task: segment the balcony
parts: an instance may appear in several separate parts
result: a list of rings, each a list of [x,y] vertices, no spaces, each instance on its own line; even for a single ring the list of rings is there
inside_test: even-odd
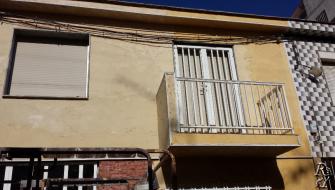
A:
[[[167,73],[164,77],[157,95],[157,100],[159,120],[159,126],[160,144],[162,148],[168,148],[177,154],[183,155],[188,154],[212,154],[235,155],[247,154],[248,155],[264,155],[271,156],[280,154],[299,146],[299,137],[295,134],[292,126],[285,93],[284,84],[278,83],[257,82],[249,81],[232,81],[208,79],[202,79],[175,77],[173,73]]]

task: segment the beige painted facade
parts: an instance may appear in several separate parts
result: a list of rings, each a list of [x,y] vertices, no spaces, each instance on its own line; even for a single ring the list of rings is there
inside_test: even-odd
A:
[[[89,100],[50,100],[2,99],[1,114],[0,120],[2,121],[1,146],[8,147],[24,146],[33,147],[47,146],[52,147],[71,147],[75,146],[86,147],[94,147],[98,146],[107,147],[133,147],[158,148],[156,103],[155,97],[160,81],[165,71],[173,71],[171,48],[158,48],[113,40],[106,40],[102,38],[91,37],[90,55],[89,90]],[[5,81],[8,59],[14,27],[4,24],[1,28],[1,42],[2,46],[1,55],[1,63],[2,89]]]
[[[0,98],[0,147],[134,147],[156,149],[170,147],[169,136],[174,131],[169,131],[167,123],[171,122],[173,115],[164,112],[168,101],[174,101],[174,95],[160,90],[161,81],[164,87],[164,74],[174,72],[172,43],[167,43],[163,45],[145,44],[116,39],[105,38],[101,36],[91,35],[90,40],[89,75],[89,100],[66,100],[18,99]],[[39,15],[46,18],[58,20],[64,23],[74,23],[83,26],[92,24],[106,29],[115,27],[120,31],[127,31],[133,29],[138,32],[144,31],[153,34],[161,33],[176,37],[185,36],[194,42],[194,36],[221,38],[216,44],[226,45],[222,39],[229,38],[246,38],[250,36],[258,36],[256,32],[263,29],[265,34],[283,31],[287,25],[287,21],[270,18],[255,18],[251,17],[192,12],[120,5],[104,5],[79,1],[16,1],[20,3],[38,2],[47,7],[58,7],[71,4],[69,9],[48,9],[55,14],[57,11],[67,14],[71,9],[82,12],[70,13],[82,16],[92,16],[97,13],[98,19],[83,17],[67,18],[55,15]],[[191,144],[201,142],[209,146],[219,143],[247,144],[247,148],[253,144],[271,143],[272,145],[289,144],[295,144],[299,147],[280,155],[272,160],[282,178],[283,184],[273,189],[303,190],[314,189],[315,183],[313,162],[310,151],[307,136],[300,113],[298,99],[288,65],[287,57],[282,43],[271,43],[257,44],[239,44],[229,43],[233,48],[239,80],[267,82],[278,82],[285,83],[286,94],[293,127],[295,132],[294,136],[276,136],[278,137],[252,135],[248,136],[217,134],[196,135],[184,138],[182,134],[176,134],[175,143],[187,141]],[[11,48],[13,32],[15,28],[37,29],[13,23],[5,22],[0,25],[0,88],[4,90]],[[22,11],[30,8],[41,13],[48,10],[38,7],[33,3],[25,7],[17,7]],[[129,13],[134,13],[127,16],[123,22],[119,16]],[[228,159],[235,153],[239,155],[235,150],[223,155],[229,154]],[[262,157],[263,149],[258,147],[259,155],[256,157]],[[9,9],[10,5],[5,5],[2,9]],[[264,164],[260,169],[267,169]],[[193,147],[194,152],[200,151]],[[66,27],[61,29],[66,33]],[[193,164],[200,164],[196,160]],[[161,180],[161,187],[165,186]],[[157,177],[162,180],[162,175]]]

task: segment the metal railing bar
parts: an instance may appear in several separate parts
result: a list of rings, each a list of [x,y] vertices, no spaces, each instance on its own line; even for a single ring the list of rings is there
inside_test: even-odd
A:
[[[187,119],[186,123],[189,124],[190,124],[190,118],[189,107],[189,103],[187,91],[188,88],[186,87],[188,86],[186,81],[184,81],[184,85],[185,91],[184,89],[185,101],[186,106],[185,108]],[[186,73],[185,73],[187,69],[186,66],[184,58],[184,48],[182,48],[181,54],[183,69],[183,75],[185,78]]]
[[[279,128],[283,127],[282,122],[282,118],[280,114],[279,100],[277,96],[277,92],[275,92],[279,89],[278,88],[277,86],[274,86],[272,95],[273,99],[272,97],[275,107],[275,108],[278,124],[278,128]]]
[[[282,95],[283,101],[285,104],[284,109],[285,107],[285,111],[287,118],[286,116],[287,120],[287,124],[290,128],[291,126],[292,132],[293,134],[293,129],[291,125],[291,119],[290,114],[288,108],[288,103],[286,99],[286,93],[284,88],[281,88],[282,92],[283,92]]]
[[[264,119],[268,120],[269,124],[269,128],[271,128],[275,126],[276,125],[273,125],[271,117],[271,113],[269,112],[271,112],[269,108],[267,95],[266,91],[265,86],[262,86],[264,101],[265,105],[264,103],[264,106],[266,118]]]
[[[272,111],[272,112],[274,119],[275,126],[273,126],[277,128],[280,127],[279,121],[278,120],[278,116],[276,111],[277,111],[273,101],[274,101],[273,98],[273,91],[272,86],[271,89],[270,89],[268,95],[269,93],[269,98],[271,103]],[[269,87],[267,87],[269,88],[271,88]]]
[[[279,119],[281,127],[284,127],[285,125],[285,121],[284,123],[285,118],[283,116],[281,101],[279,95],[278,97],[278,92],[280,88],[281,87],[276,86],[275,94],[275,98],[277,106],[278,116],[279,114]]]
[[[224,86],[225,85],[221,83],[220,86],[221,101],[222,103],[223,120],[225,125],[228,123],[227,114],[227,109],[226,107],[227,103],[224,96],[223,92]],[[218,71],[219,79],[222,80],[225,78],[224,74],[223,63],[224,65],[223,56],[223,52],[222,55],[222,60],[220,53],[222,51],[216,50],[217,55]]]
[[[219,83],[225,82],[223,83],[238,84],[250,84],[257,85],[272,86],[277,85],[281,86],[285,84],[284,83],[272,82],[264,82],[248,81],[244,81],[230,80],[226,80],[210,79],[206,79],[190,78],[176,77],[176,80],[185,81],[195,81]]]
[[[215,83],[214,82],[212,91],[214,91],[214,93],[212,93],[214,106],[214,115],[215,123],[217,123],[221,124],[220,119],[219,104],[218,99],[217,83]],[[217,72],[214,61],[213,51],[211,48],[210,53],[210,61],[209,61],[211,72],[209,73],[212,73],[212,78],[215,79],[217,78]]]
[[[254,97],[253,89],[252,86],[250,86],[252,98],[253,104],[254,112],[256,119],[255,117],[256,121],[256,126],[259,126],[257,112],[255,105],[256,107],[256,105]]]
[[[180,127],[183,128],[207,128],[224,129],[244,129],[261,130],[290,130],[293,129],[288,127],[284,128],[269,128],[263,127],[265,128],[255,127],[244,127],[228,126],[188,126],[186,127]]]
[[[175,79],[178,85],[180,82],[180,90],[183,95],[184,101],[180,109],[185,109],[179,113],[184,113],[188,120],[185,125],[180,127],[180,132],[221,133],[236,133],[259,134],[282,134],[290,132],[294,133],[290,122],[287,104],[284,93],[284,88],[282,84],[266,83],[261,82],[233,81],[219,80],[223,76],[220,69],[219,52],[207,51],[208,66],[212,76],[207,76],[209,79],[199,79],[176,77]],[[198,68],[192,67],[197,61],[195,48],[190,50],[184,50],[183,58],[184,63],[188,62],[190,67],[188,67],[191,77],[197,77]],[[203,96],[200,91],[201,83],[205,85]],[[193,51],[194,57],[191,56]],[[210,118],[207,116],[213,116]]]
[[[197,94],[199,109],[200,124],[203,124],[204,122],[202,106],[200,99],[201,100],[200,88],[202,88],[202,84],[199,88],[199,82],[196,82]],[[199,73],[197,69],[198,68],[196,67],[201,65],[197,63],[196,52],[195,48],[193,48],[193,59],[195,67],[194,66],[195,72],[195,76],[198,77],[198,76],[201,72]]]
[[[197,123],[198,116],[197,111],[196,101],[195,94],[197,90],[194,85],[194,83],[191,83],[191,85],[192,93],[191,91],[193,103],[192,106],[193,104],[194,118],[194,123]],[[191,65],[192,65],[190,61],[190,48],[188,48],[187,51],[188,51],[187,56],[189,68],[189,76],[194,77],[194,72],[193,74],[192,69]]]
[[[243,86],[245,97],[246,101],[245,99],[246,103],[247,109],[249,121],[251,124],[251,118],[249,109],[249,105],[248,98],[246,90],[246,85],[243,85]],[[247,124],[247,121],[246,122]]]
[[[259,89],[259,85],[256,85],[258,96],[259,101],[258,105],[259,103],[258,111],[259,109],[260,118],[262,123],[262,127],[265,127],[266,126],[266,122],[264,116],[262,112],[262,106],[263,102],[262,102]]]
[[[199,46],[191,45],[193,46],[187,45],[175,45],[176,47],[181,48],[192,48],[190,47],[194,48],[199,49],[214,50],[212,49],[217,50],[215,49],[220,50],[228,50],[232,48],[217,47],[205,46]]]
[[[220,84],[216,83],[215,84],[216,97],[217,107],[217,111],[218,121],[221,126],[223,123],[223,118],[224,114],[223,113],[223,109],[221,99],[222,101],[220,90]],[[213,70],[213,78],[215,79],[219,79],[219,66],[217,50],[216,51],[216,55],[217,56],[213,55],[213,50],[211,50],[211,58]]]
[[[230,88],[231,86],[231,90],[233,94],[232,100],[233,98],[233,106],[234,110],[235,114],[234,112],[235,118],[236,119],[235,122],[237,127],[240,126],[241,126],[240,123],[240,119],[238,114],[236,96],[236,89],[233,87],[236,87],[231,85]]]
[[[284,127],[286,122],[286,118],[284,112],[284,107],[283,109],[284,105],[283,107],[283,101],[280,95],[279,96],[280,92],[280,88],[278,86],[277,88],[276,95],[278,99],[279,108],[281,116],[281,118],[284,118],[280,121],[282,122],[282,126]]]

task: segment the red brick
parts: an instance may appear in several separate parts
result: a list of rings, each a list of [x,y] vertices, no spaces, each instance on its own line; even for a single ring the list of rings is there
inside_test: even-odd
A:
[[[107,187],[103,187],[97,189],[101,190],[117,190],[134,189],[135,185],[144,181],[146,181],[147,175],[147,161],[145,160],[124,161],[122,160],[115,160],[111,161],[100,161],[99,164],[99,177],[103,178],[112,179],[123,179],[128,181],[128,185],[115,185]]]

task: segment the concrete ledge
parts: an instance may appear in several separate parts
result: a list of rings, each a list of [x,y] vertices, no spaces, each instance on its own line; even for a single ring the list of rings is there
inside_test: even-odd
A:
[[[275,156],[296,148],[300,146],[299,137],[298,135],[257,135],[235,134],[202,134],[180,133],[173,133],[170,149],[178,155],[207,154],[222,155],[239,156],[243,155],[256,156]]]

